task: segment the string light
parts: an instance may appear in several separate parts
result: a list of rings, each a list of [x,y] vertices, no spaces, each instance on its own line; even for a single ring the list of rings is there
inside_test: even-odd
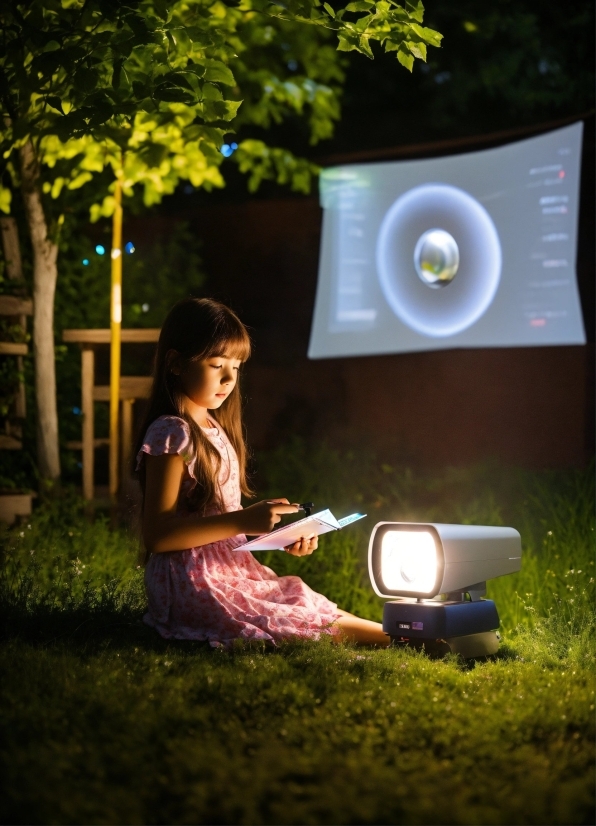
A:
[[[106,250],[104,246],[100,244],[96,245],[95,250],[98,255],[104,255]]]

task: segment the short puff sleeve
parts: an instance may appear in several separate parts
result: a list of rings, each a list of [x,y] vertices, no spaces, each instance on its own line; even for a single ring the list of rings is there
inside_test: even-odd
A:
[[[196,482],[195,472],[196,458],[194,452],[188,424],[181,417],[167,415],[161,416],[154,420],[147,430],[141,447],[137,455],[136,468],[138,472],[144,453],[154,456],[166,454],[178,454],[182,457],[188,468],[189,475]]]

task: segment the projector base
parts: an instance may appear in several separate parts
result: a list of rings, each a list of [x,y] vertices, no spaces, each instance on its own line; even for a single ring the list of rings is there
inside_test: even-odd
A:
[[[429,639],[411,639],[400,637],[391,637],[391,644],[396,647],[403,646],[424,651],[432,658],[440,658],[450,653],[457,654],[467,659],[491,656],[497,653],[501,636],[496,631],[491,631],[444,639],[433,640]]]
[[[499,645],[499,638],[495,630],[499,625],[499,618],[494,601],[481,599],[473,602],[443,602],[400,600],[388,602],[384,605],[383,629],[390,637],[393,644],[404,645],[418,649],[423,649],[432,656],[442,656],[448,653],[455,653],[467,658],[490,656],[497,652]]]

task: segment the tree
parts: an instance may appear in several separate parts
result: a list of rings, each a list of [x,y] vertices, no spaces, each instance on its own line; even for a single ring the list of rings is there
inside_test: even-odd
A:
[[[340,10],[318,0],[242,0],[230,5],[218,0],[58,0],[8,0],[0,10],[0,96],[4,120],[2,147],[7,173],[20,185],[33,252],[35,381],[38,416],[38,456],[41,478],[55,481],[60,474],[53,344],[53,309],[57,270],[59,220],[47,199],[87,185],[108,166],[114,172],[109,194],[99,199],[92,217],[114,215],[112,324],[118,325],[121,198],[141,184],[146,205],[156,203],[182,179],[206,188],[223,185],[220,148],[233,125],[251,122],[266,126],[292,111],[308,117],[313,142],[330,135],[339,114],[338,98],[344,74],[329,38],[337,37],[339,51],[358,51],[372,59],[372,43],[378,43],[411,72],[415,58],[425,60],[427,46],[439,46],[442,35],[422,25],[424,9],[420,0],[399,5],[393,0],[356,0]],[[274,178],[306,191],[315,167],[280,148],[270,148],[260,141],[248,140],[241,142],[236,156],[242,170],[250,173],[253,189],[264,178]],[[289,80],[288,68],[294,64],[305,71]],[[5,212],[9,207],[9,196],[3,190],[0,203]]]

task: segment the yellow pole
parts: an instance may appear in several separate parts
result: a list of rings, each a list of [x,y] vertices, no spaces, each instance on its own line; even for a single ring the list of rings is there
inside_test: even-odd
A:
[[[122,187],[121,180],[118,176],[114,194],[116,202],[113,217],[112,245],[111,256],[111,312],[110,365],[110,436],[109,459],[109,491],[111,500],[115,500],[118,491],[119,471],[118,463],[119,455],[119,402],[121,359],[122,279]]]

